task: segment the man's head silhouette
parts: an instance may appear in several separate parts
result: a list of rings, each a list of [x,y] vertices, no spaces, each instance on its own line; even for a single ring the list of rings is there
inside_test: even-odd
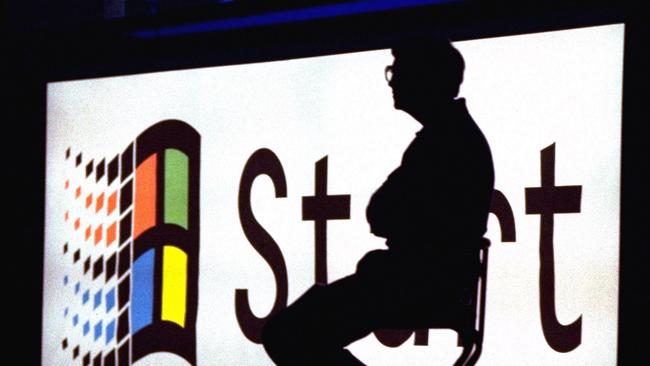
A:
[[[464,61],[460,53],[447,39],[439,37],[420,37],[408,39],[393,47],[392,52],[394,59],[394,63],[386,68],[386,77],[393,92],[394,104],[396,109],[401,109],[415,117],[432,112],[426,112],[448,104],[457,96],[463,78],[464,66]]]

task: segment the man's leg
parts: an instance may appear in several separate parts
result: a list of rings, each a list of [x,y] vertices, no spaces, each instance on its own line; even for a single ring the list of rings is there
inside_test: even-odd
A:
[[[262,340],[268,354],[278,366],[316,365],[331,366],[364,365],[344,349],[350,343],[364,337],[374,330],[383,328],[412,329],[425,327],[435,318],[453,313],[453,301],[456,297],[454,283],[437,273],[432,260],[425,255],[397,255],[389,250],[376,250],[368,253],[359,261],[356,273],[325,286],[314,286],[294,303],[269,320],[263,331]]]
[[[357,276],[353,275],[324,286],[314,285],[295,302],[268,321],[263,330],[262,339],[265,349],[273,361],[279,366],[317,365],[338,366],[354,366],[363,364],[345,349],[347,345],[369,334],[374,328],[374,322],[377,316],[373,315],[372,306],[373,294],[369,293],[366,286]]]

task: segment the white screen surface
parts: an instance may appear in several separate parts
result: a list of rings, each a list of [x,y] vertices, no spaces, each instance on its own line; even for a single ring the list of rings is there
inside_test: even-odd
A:
[[[169,118],[184,121],[200,134],[200,223],[195,344],[197,365],[272,365],[262,347],[246,338],[236,318],[235,289],[247,289],[252,312],[261,318],[271,310],[277,294],[273,272],[245,237],[240,220],[238,201],[243,168],[257,149],[269,148],[281,162],[287,186],[286,197],[276,197],[272,180],[263,174],[253,182],[250,199],[254,215],[279,246],[287,268],[289,303],[314,283],[314,222],[302,220],[302,197],[314,195],[315,163],[327,155],[327,193],[350,196],[350,219],[327,222],[327,268],[330,281],[352,273],[358,260],[369,250],[383,247],[383,241],[369,233],[364,211],[371,194],[399,164],[401,155],[420,125],[405,113],[393,109],[390,90],[383,77],[384,67],[393,61],[389,50],[376,51],[264,63],[54,83],[48,84],[46,211],[42,364],[47,365],[80,363],[85,354],[103,356],[129,339],[119,339],[119,301],[109,310],[105,294],[121,280],[84,273],[85,258],[90,258],[91,268],[99,258],[105,262],[122,244],[107,245],[110,224],[124,217],[119,207],[110,214],[94,209],[102,192],[107,206],[109,195],[122,187],[121,177],[111,184],[96,178],[96,168],[87,179],[85,167],[121,153],[147,128]],[[620,173],[623,25],[614,25],[455,43],[467,62],[461,95],[490,143],[496,170],[495,186],[507,199],[514,216],[516,242],[502,242],[498,221],[491,215],[487,237],[491,239],[484,343],[479,364],[574,365],[615,365],[618,307]],[[581,342],[569,352],[556,352],[545,339],[540,315],[540,215],[526,213],[526,188],[540,187],[540,152],[555,144],[555,186],[581,186],[580,212],[554,215],[555,308],[558,322],[567,325],[580,318]],[[412,337],[397,348],[383,346],[373,335],[352,344],[349,349],[368,365],[452,364],[460,352],[453,331],[431,329],[427,346],[415,345]],[[189,364],[180,357],[169,353],[154,353],[136,361],[136,365]],[[115,318],[114,337],[109,339],[107,326]],[[87,194],[92,194],[90,207],[86,207]],[[97,228],[102,235],[95,245]],[[98,305],[93,295],[100,293]]]

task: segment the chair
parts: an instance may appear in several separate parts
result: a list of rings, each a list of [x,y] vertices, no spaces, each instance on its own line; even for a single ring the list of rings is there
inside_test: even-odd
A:
[[[481,355],[484,330],[488,253],[491,240],[482,237],[476,251],[476,270],[475,275],[469,277],[465,280],[472,283],[459,289],[458,297],[450,303],[445,310],[439,309],[434,319],[429,319],[421,329],[453,329],[458,335],[458,346],[463,347],[463,350],[453,366],[470,366],[475,365]],[[385,329],[405,329],[397,326],[390,326]]]
[[[483,238],[477,254],[479,256],[478,261],[478,268],[477,275],[471,286],[465,289],[465,293],[460,300],[460,305],[456,306],[452,314],[444,317],[434,323],[429,324],[428,328],[440,328],[451,329],[457,332],[458,336],[458,346],[463,347],[463,350],[453,366],[468,366],[475,365],[481,354],[484,331],[485,309],[487,274],[488,252],[490,244],[490,239]]]

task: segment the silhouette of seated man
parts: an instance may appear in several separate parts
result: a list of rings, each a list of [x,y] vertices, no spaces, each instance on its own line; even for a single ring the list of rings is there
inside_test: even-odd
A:
[[[460,53],[444,38],[405,41],[392,49],[394,63],[386,68],[386,78],[393,93],[394,107],[409,114],[423,126],[404,153],[401,163],[373,195],[367,207],[367,220],[374,235],[385,238],[388,249],[370,251],[358,263],[354,274],[327,285],[316,284],[292,304],[269,320],[262,331],[262,341],[271,359],[279,366],[306,365],[364,365],[344,347],[378,329],[409,329],[426,328],[458,315],[463,305],[462,298],[476,280],[479,244],[485,232],[493,188],[494,175],[492,159],[488,143],[466,108],[464,99],[456,99],[463,78],[464,62]]]

